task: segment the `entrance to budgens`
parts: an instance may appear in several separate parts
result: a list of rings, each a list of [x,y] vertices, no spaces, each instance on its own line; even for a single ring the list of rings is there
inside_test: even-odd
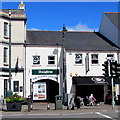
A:
[[[55,81],[48,79],[42,79],[44,80],[39,80],[34,83],[33,84],[33,101],[38,102],[38,101],[43,102],[50,102],[54,103],[55,101],[55,96],[59,94],[59,83]]]

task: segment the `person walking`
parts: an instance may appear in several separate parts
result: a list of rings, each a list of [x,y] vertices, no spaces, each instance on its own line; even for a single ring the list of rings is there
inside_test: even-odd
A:
[[[94,105],[96,99],[94,97],[92,93],[89,97],[89,105],[92,106]]]
[[[76,103],[77,109],[80,109],[80,98],[81,97],[77,96]]]

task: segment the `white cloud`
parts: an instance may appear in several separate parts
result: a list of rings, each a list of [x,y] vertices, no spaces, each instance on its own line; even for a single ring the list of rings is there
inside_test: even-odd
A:
[[[27,30],[31,30],[42,31],[39,29],[35,28],[31,28]]]
[[[80,23],[75,26],[70,26],[66,27],[68,31],[95,31],[93,30],[98,31],[98,28],[89,28],[86,24],[82,24]]]

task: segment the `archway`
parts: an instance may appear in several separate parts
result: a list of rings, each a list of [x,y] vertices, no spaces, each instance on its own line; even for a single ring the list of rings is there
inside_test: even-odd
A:
[[[33,83],[33,100],[35,101],[39,101],[43,102],[44,101],[55,102],[55,96],[59,94],[59,83],[53,80],[47,79],[41,79],[43,80],[39,80]]]

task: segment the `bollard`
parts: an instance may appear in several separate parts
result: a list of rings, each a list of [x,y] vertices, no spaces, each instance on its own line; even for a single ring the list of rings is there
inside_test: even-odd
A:
[[[28,99],[28,112],[32,111],[31,110],[31,96],[29,94]]]
[[[47,110],[51,109],[50,108],[49,101],[47,104]]]

